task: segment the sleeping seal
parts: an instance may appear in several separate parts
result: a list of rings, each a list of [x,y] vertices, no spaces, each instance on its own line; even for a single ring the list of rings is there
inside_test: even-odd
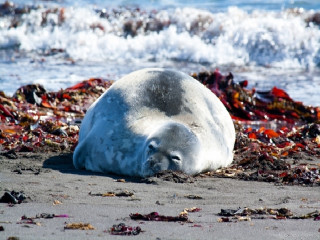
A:
[[[184,172],[188,174],[193,174],[226,166],[232,162],[233,156],[233,148],[235,140],[235,131],[231,117],[219,99],[208,89],[196,80],[185,74],[177,71],[153,68],[140,70],[132,73],[115,82],[107,91],[96,100],[88,110],[82,122],[79,137],[79,142],[74,152],[73,161],[75,168],[84,168],[91,171],[111,173],[133,176],[150,176],[162,170],[175,170]]]

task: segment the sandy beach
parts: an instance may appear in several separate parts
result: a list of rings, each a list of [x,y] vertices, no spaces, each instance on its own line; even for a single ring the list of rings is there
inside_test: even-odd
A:
[[[162,239],[320,239],[320,100],[319,96],[320,78],[320,1],[271,1],[192,1],[116,1],[104,0],[58,1],[12,0],[0,4],[0,240],[27,239]],[[236,128],[236,138],[233,163],[228,168],[192,176],[169,172],[145,179],[96,173],[75,169],[72,163],[72,155],[78,141],[80,124],[89,106],[116,81],[128,73],[146,67],[160,67],[179,70],[192,76],[211,90],[221,101],[230,113]],[[20,191],[26,199],[14,205],[14,195]],[[92,230],[80,230],[81,223]],[[132,236],[112,235],[121,232]],[[168,221],[147,221],[148,218]]]
[[[304,215],[320,209],[320,195],[317,187],[279,185],[271,183],[212,177],[202,178],[195,178],[194,183],[176,183],[157,178],[149,179],[150,184],[145,183],[138,179],[127,178],[120,182],[116,180],[124,178],[120,176],[98,174],[75,169],[72,164],[72,153],[52,153],[48,154],[40,153],[18,153],[17,159],[10,159],[4,156],[0,157],[0,194],[3,195],[5,191],[23,191],[28,199],[20,204],[12,205],[5,203],[0,203],[0,225],[5,230],[0,232],[0,239],[7,239],[12,236],[21,239],[122,239],[126,236],[113,236],[107,231],[115,224],[124,223],[129,226],[138,226],[143,230],[138,236],[127,236],[138,239],[258,239],[313,239],[320,238],[320,222],[312,219],[289,219],[275,220],[265,214],[262,220],[251,217],[251,221],[242,221],[230,218],[231,222],[219,222],[221,209],[235,209],[247,207],[253,209],[266,207],[275,209],[287,208],[297,215]],[[157,212],[161,215],[176,216],[186,208],[198,207],[201,211],[188,213],[189,222],[166,222],[133,220],[128,216],[132,213],[147,214],[151,212]],[[37,217],[32,225],[20,220],[23,215],[30,218],[42,213],[46,213],[69,216],[47,219]],[[69,230],[64,228],[67,223],[90,223],[95,230]],[[103,192],[123,192],[124,190],[134,194],[129,197],[102,197]]]

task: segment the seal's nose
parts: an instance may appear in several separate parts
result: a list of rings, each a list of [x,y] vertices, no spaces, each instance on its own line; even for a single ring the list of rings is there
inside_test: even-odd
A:
[[[160,163],[153,162],[149,164],[151,165],[150,166],[153,172],[155,172],[155,173],[160,171],[165,169],[162,169],[162,164]]]
[[[155,154],[149,158],[149,165],[151,170],[155,173],[163,170],[167,170],[169,167],[169,159],[168,161],[167,157],[163,156],[163,154],[159,153],[157,153]]]

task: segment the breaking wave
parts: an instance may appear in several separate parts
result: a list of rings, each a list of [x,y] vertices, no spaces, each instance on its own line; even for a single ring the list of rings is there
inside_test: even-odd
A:
[[[320,65],[320,30],[313,11],[305,11],[300,9],[277,11],[256,10],[249,12],[236,7],[228,8],[226,12],[215,13],[190,7],[176,7],[157,10],[148,9],[118,7],[110,9],[84,8],[71,6],[54,8],[42,7],[24,8],[24,11],[0,15],[0,50],[14,49],[27,54],[34,54],[46,57],[51,57],[81,61],[103,62],[108,61],[130,62],[145,61],[162,61],[169,60],[235,66],[253,66],[274,67],[287,69],[294,68],[310,69]]]

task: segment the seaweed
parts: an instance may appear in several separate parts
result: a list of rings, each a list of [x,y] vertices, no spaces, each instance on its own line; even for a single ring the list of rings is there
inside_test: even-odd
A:
[[[95,226],[94,228],[90,223],[86,223],[78,222],[80,223],[76,222],[78,223],[69,223],[65,225],[64,229],[73,230],[95,230]]]
[[[24,192],[20,191],[21,192],[14,191],[10,191],[12,192],[5,192],[3,196],[0,198],[0,202],[3,203],[15,204],[19,204],[25,201],[27,197],[25,196]]]
[[[187,214],[181,214],[178,216],[172,216],[158,215],[160,214],[156,212],[152,212],[148,214],[133,213],[135,214],[130,214],[130,218],[134,220],[154,221],[158,221],[173,222],[178,222],[176,221],[182,222],[186,222],[188,221],[188,217]]]
[[[274,219],[278,220],[291,219],[312,219],[316,221],[319,219],[320,213],[319,211],[316,211],[301,215],[297,215],[287,208],[268,208],[263,208],[253,209],[249,208],[227,209],[221,209],[220,213],[217,214],[222,217],[218,219],[218,222],[232,222],[233,220],[238,221],[251,221],[251,219]]]
[[[143,232],[139,226],[135,227],[128,226],[123,223],[119,223],[121,224],[114,225],[110,228],[108,232],[112,235],[137,235],[141,233],[139,232]]]

